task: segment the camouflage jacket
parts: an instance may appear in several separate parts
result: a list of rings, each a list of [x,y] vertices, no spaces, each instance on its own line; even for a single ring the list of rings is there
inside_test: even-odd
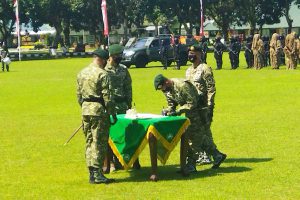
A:
[[[194,64],[188,68],[186,72],[186,79],[191,81],[195,86],[197,88],[199,96],[204,99],[204,102],[208,102],[206,103],[208,104],[203,106],[214,106],[214,98],[216,93],[215,82],[213,75],[212,69],[206,64],[201,64],[197,66],[194,66]]]
[[[164,94],[166,97],[168,103],[168,107],[167,109],[168,111],[175,110],[180,113],[185,113],[187,114],[194,111],[194,110],[198,108],[198,95],[197,90],[193,84],[189,81],[187,80],[179,79],[173,78],[175,79],[170,79],[173,81],[173,85],[170,91],[165,91]],[[176,108],[177,106],[180,106],[176,109]]]
[[[110,84],[108,75],[106,71],[95,64],[91,63],[88,67],[84,68],[77,76],[77,96],[78,102],[82,108],[82,115],[100,116],[102,112],[106,112],[109,114],[115,114],[114,108],[114,104],[111,98]],[[103,102],[100,103],[99,99],[103,98]],[[104,106],[103,104],[104,101]]]
[[[110,79],[111,85],[112,94],[116,104],[124,102],[126,102],[128,106],[131,106],[132,98],[132,82],[131,77],[125,65],[119,64],[119,65],[115,67],[108,64],[107,64],[105,68],[105,69],[108,73]]]

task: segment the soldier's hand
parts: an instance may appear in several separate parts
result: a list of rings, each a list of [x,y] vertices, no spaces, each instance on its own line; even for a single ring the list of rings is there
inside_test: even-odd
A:
[[[169,116],[177,116],[179,114],[174,110],[171,111],[166,114]]]
[[[113,125],[117,123],[118,119],[117,120],[117,115],[115,114],[112,115],[113,120],[114,121],[109,123],[112,125]]]

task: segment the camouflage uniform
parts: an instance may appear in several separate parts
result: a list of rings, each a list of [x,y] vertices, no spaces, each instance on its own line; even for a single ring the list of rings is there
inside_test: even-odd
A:
[[[297,45],[295,41],[295,32],[291,32],[293,33],[288,34],[285,40],[285,45],[284,49],[286,62],[287,69],[296,69],[297,63],[296,46]]]
[[[77,97],[78,101],[81,106],[82,110],[83,124],[83,130],[85,135],[86,141],[86,151],[85,155],[86,159],[86,163],[88,167],[93,167],[98,169],[102,167],[105,156],[107,152],[107,148],[109,131],[110,124],[109,115],[114,113],[114,106],[111,100],[110,92],[109,87],[109,81],[107,73],[104,69],[102,69],[97,65],[92,63],[87,67],[80,72],[77,77]]]
[[[190,81],[186,81],[178,79],[171,79],[174,84],[170,91],[165,91],[164,93],[167,99],[168,105],[167,111],[174,111],[178,105],[180,107],[176,109],[176,113],[185,113],[186,117],[190,120],[191,124],[186,131],[187,136],[190,148],[188,155],[191,163],[194,164],[198,157],[196,153],[205,150],[208,154],[213,154],[216,149],[216,146],[209,136],[205,133],[207,129],[205,125],[206,123],[206,119],[204,115],[200,115],[202,108],[199,103],[199,96],[196,88]]]
[[[186,79],[190,80],[196,87],[202,101],[203,107],[208,107],[208,119],[207,123],[210,125],[212,121],[213,116],[214,102],[214,98],[216,93],[215,82],[213,75],[212,69],[206,64],[201,64],[198,66],[194,66],[194,64],[186,70]]]
[[[197,90],[200,99],[201,106],[206,109],[201,109],[200,108],[199,113],[201,120],[197,123],[199,123],[203,124],[205,128],[204,132],[210,139],[213,143],[213,140],[212,133],[210,127],[213,118],[214,102],[215,93],[216,93],[215,83],[212,70],[209,66],[205,64],[201,64],[198,66],[194,66],[194,64],[186,70],[186,79],[190,80],[195,86]],[[205,152],[196,152],[199,156],[197,163],[202,164],[207,164],[211,162],[209,158],[206,154]]]
[[[254,57],[254,68],[257,69],[261,69],[264,63],[263,57],[264,53],[264,46],[263,42],[260,38],[260,36],[259,34],[255,34],[253,38],[252,47],[252,49],[251,47]]]
[[[105,68],[105,69],[108,73],[111,83],[111,88],[113,97],[115,102],[116,110],[117,114],[125,114],[127,110],[131,108],[132,100],[132,82],[131,77],[125,65],[121,64],[114,66],[107,64]]]
[[[271,65],[273,69],[279,69],[279,65],[280,63],[279,59],[281,58],[279,58],[280,50],[280,44],[281,46],[279,39],[279,35],[276,33],[275,32],[272,36],[270,43],[270,59]]]

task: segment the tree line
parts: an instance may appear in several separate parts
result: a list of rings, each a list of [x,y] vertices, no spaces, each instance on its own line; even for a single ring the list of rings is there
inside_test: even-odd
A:
[[[44,24],[48,24],[56,29],[55,43],[60,42],[63,33],[66,45],[69,45],[69,40],[70,30],[80,31],[81,30],[89,31],[91,35],[98,36],[103,29],[102,15],[101,10],[101,0],[21,0],[19,2],[20,23],[30,24],[36,32]],[[178,34],[181,34],[181,27],[183,26],[186,32],[191,35],[193,28],[199,29],[200,25],[200,0],[107,0],[108,21],[110,28],[117,28],[123,25],[126,39],[131,32],[131,27],[142,27],[146,23],[153,23],[156,27],[159,25],[178,24]],[[203,5],[205,18],[213,19],[226,39],[230,25],[238,25],[249,24],[252,35],[256,29],[261,29],[263,25],[278,23],[281,17],[284,15],[291,30],[293,21],[290,16],[289,12],[293,3],[300,7],[300,0],[203,0]],[[2,41],[6,42],[15,28],[15,14],[13,4],[13,0],[0,0],[0,33],[2,36]]]

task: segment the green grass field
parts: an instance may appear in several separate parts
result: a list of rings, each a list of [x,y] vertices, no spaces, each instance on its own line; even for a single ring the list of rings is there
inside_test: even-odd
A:
[[[261,70],[245,69],[245,62],[242,53],[240,68],[234,71],[229,69],[228,54],[223,57],[225,62],[223,70],[214,71],[217,89],[215,113],[212,128],[215,141],[221,151],[227,154],[228,158],[219,170],[211,170],[209,166],[197,166],[198,172],[185,179],[176,173],[179,162],[179,146],[174,150],[165,166],[159,165],[160,182],[149,182],[150,167],[149,148],[145,148],[139,159],[143,168],[139,171],[118,171],[107,176],[117,179],[116,183],[108,185],[90,185],[84,158],[84,137],[81,131],[67,146],[63,146],[64,142],[81,123],[80,109],[76,99],[76,74],[90,62],[91,58],[15,62],[11,64],[11,72],[0,72],[0,187],[0,199],[148,199],[300,199],[300,162],[299,158],[300,148],[300,70],[287,71],[283,65],[280,70],[274,71],[269,67]],[[160,63],[151,63],[146,69],[130,68],[130,72],[133,80],[133,90],[134,100],[138,112],[159,113],[166,104],[163,94],[153,88],[153,77],[161,72],[168,77],[184,77],[186,66],[179,71],[171,68],[163,71]],[[208,62],[215,69],[215,63],[212,54],[208,54]]]

